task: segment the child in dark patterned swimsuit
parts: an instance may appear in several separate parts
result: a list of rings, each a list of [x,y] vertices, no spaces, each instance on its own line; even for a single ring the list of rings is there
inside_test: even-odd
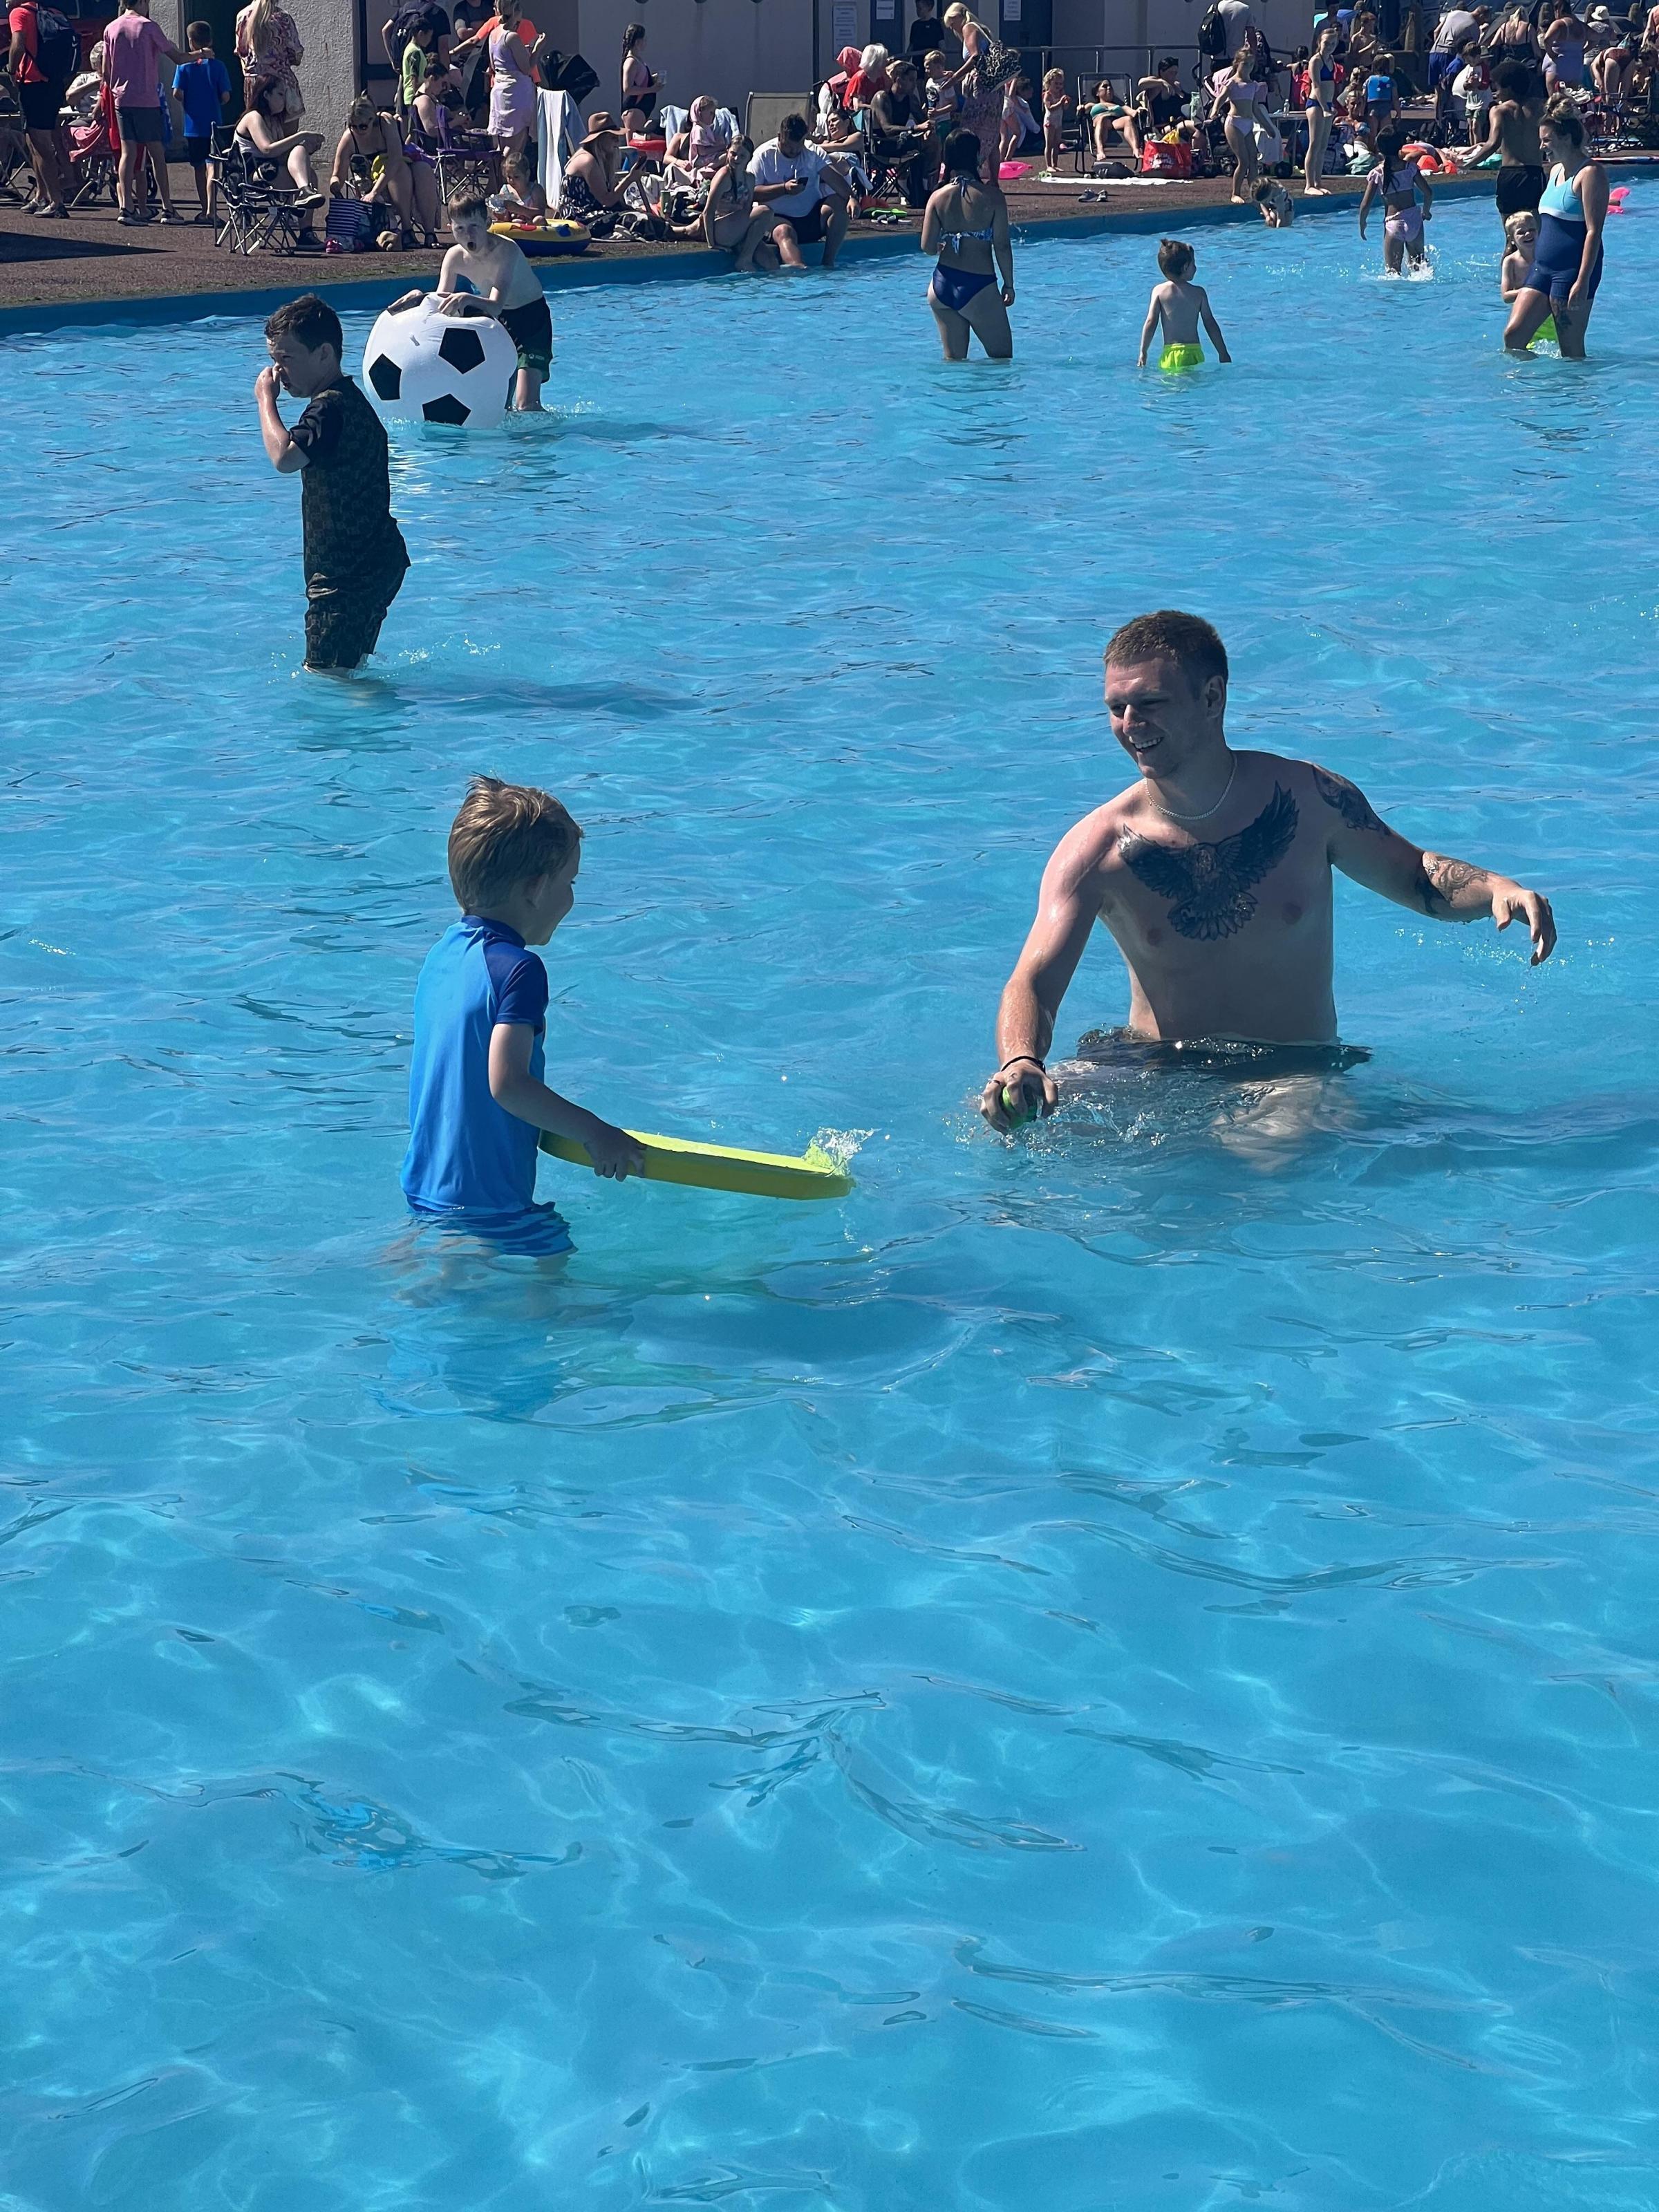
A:
[[[307,600],[306,667],[317,672],[349,671],[374,650],[381,625],[410,565],[406,547],[391,510],[387,439],[375,410],[341,367],[342,329],[334,310],[313,294],[280,307],[265,325],[271,363],[256,380],[255,392],[265,451],[279,474],[302,472],[302,519]],[[310,403],[290,430],[283,422],[276,404],[282,388]]]

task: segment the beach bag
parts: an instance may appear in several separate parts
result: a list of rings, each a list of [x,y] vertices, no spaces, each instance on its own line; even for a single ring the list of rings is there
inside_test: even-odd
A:
[[[37,38],[36,63],[44,82],[49,85],[64,85],[75,72],[79,60],[79,40],[66,17],[46,3],[36,6]]]
[[[1190,179],[1193,173],[1192,149],[1188,142],[1151,139],[1143,143],[1140,171],[1141,174]]]
[[[362,199],[340,198],[329,201],[325,217],[325,251],[335,254],[368,251],[373,246],[374,234],[374,218],[368,207]]]
[[[1022,73],[1022,60],[1019,50],[991,38],[988,36],[974,62],[973,72],[979,93],[982,95],[995,88],[1007,85]]]

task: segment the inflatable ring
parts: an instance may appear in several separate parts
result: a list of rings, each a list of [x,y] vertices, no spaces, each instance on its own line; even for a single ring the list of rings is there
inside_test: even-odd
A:
[[[569,218],[550,217],[539,223],[498,222],[489,225],[491,234],[513,240],[528,255],[567,255],[582,252],[590,243],[591,233],[585,224]]]
[[[645,1150],[645,1179],[698,1188],[800,1200],[845,1196],[854,1188],[853,1177],[816,1146],[799,1157],[718,1146],[629,1130]],[[539,1142],[543,1152],[580,1165],[592,1166],[587,1150],[575,1140],[543,1132]]]

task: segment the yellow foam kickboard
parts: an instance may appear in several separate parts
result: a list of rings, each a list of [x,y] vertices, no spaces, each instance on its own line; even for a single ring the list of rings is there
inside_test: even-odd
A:
[[[844,1196],[854,1188],[854,1178],[816,1146],[802,1156],[787,1156],[700,1143],[629,1130],[646,1152],[645,1179],[700,1188],[801,1201]],[[542,1151],[577,1165],[592,1168],[590,1154],[579,1141],[543,1132],[539,1139]]]

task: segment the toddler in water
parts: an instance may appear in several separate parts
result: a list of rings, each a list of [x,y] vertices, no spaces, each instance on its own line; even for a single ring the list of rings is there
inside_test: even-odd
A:
[[[1504,303],[1512,304],[1522,289],[1534,262],[1540,231],[1539,217],[1533,210],[1523,209],[1509,215],[1504,224],[1508,248],[1500,264],[1500,293]],[[1558,343],[1558,336],[1552,314],[1535,334],[1533,342]]]
[[[554,1255],[572,1249],[568,1228],[554,1206],[534,1202],[539,1131],[574,1138],[587,1149],[597,1175],[622,1180],[643,1170],[642,1151],[634,1138],[551,1090],[543,1079],[549,985],[545,967],[531,947],[546,944],[572,909],[582,832],[561,803],[544,790],[475,777],[448,836],[448,872],[461,916],[428,952],[416,984],[410,1084],[410,1139],[400,1175],[410,1211],[520,1251]]]
[[[1167,281],[1153,289],[1141,337],[1138,366],[1145,367],[1154,333],[1161,325],[1164,343],[1159,366],[1166,372],[1200,366],[1205,358],[1198,336],[1200,323],[1215,346],[1218,362],[1228,363],[1231,358],[1204,289],[1192,282],[1196,263],[1194,249],[1185,242],[1167,238],[1161,242],[1158,256],[1158,265]]]
[[[1265,177],[1259,179],[1253,191],[1252,198],[1260,209],[1265,224],[1272,228],[1289,227],[1294,219],[1294,202],[1283,183],[1276,178]]]
[[[1425,224],[1432,214],[1432,189],[1413,160],[1402,155],[1406,133],[1396,125],[1382,132],[1378,143],[1380,161],[1370,172],[1358,208],[1359,237],[1364,240],[1368,213],[1377,197],[1382,199],[1385,213],[1385,264],[1390,274],[1401,275],[1403,259],[1408,257],[1414,270],[1424,268],[1425,260]]]
[[[1046,164],[1050,170],[1057,167],[1062,156],[1067,108],[1073,104],[1065,91],[1064,71],[1058,68],[1052,68],[1044,74],[1042,86],[1044,154]]]

